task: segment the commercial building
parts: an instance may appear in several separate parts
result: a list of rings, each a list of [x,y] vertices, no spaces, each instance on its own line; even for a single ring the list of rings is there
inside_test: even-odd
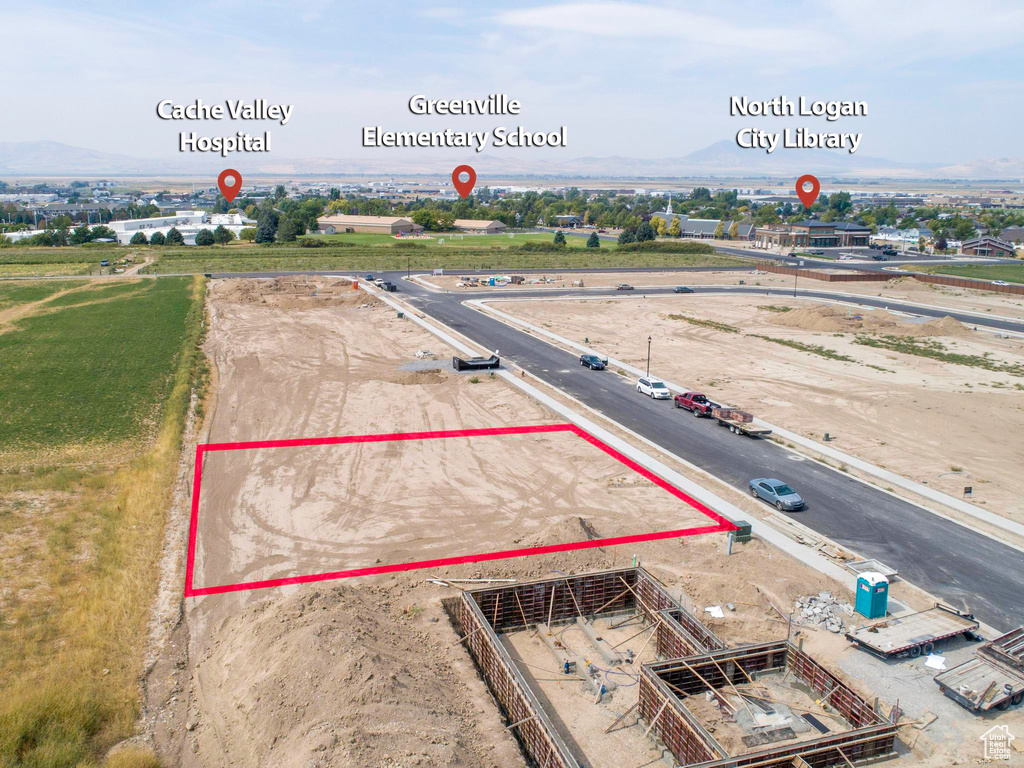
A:
[[[816,248],[839,247],[863,247],[869,245],[870,229],[862,225],[845,222],[822,222],[814,220],[805,220],[794,224],[781,224],[755,228],[755,246],[763,248],[792,248],[805,247]]]
[[[982,257],[1000,257],[1013,258],[1015,254],[1014,244],[989,236],[984,236],[964,241],[961,247],[961,252],[966,255],[972,255]]]
[[[134,235],[141,232],[149,239],[154,233],[159,232],[165,236],[173,227],[183,234],[185,245],[194,245],[196,236],[201,229],[213,230],[218,226],[223,226],[237,237],[243,228],[256,225],[256,221],[245,218],[242,214],[210,214],[204,211],[187,210],[189,211],[176,211],[174,215],[150,218],[113,221],[107,224],[116,234],[119,244],[128,244]]]
[[[323,234],[356,233],[388,234],[392,235],[403,234],[416,234],[422,232],[423,228],[408,218],[352,215],[333,215],[320,217],[318,221],[319,231]]]
[[[721,238],[728,238],[734,222],[730,220],[724,221],[716,219],[701,219],[691,218],[686,215],[672,213],[670,208],[665,212],[658,212],[651,215],[652,219],[661,219],[665,221],[667,232],[673,220],[678,220],[680,229],[680,237],[699,239],[713,239],[721,224]],[[736,240],[748,240],[752,238],[754,228],[752,224],[739,222],[737,226]]]
[[[506,229],[506,225],[502,221],[494,220],[457,219],[452,223],[456,229],[466,233],[479,234],[498,234],[502,232]]]

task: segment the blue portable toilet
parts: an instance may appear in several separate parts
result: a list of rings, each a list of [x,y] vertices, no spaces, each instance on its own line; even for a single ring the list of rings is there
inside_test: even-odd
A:
[[[862,615],[870,619],[884,618],[887,612],[887,604],[889,581],[883,574],[868,571],[860,575],[857,582],[855,610]]]

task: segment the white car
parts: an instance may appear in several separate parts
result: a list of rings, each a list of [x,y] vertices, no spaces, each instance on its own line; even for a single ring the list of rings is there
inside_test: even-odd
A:
[[[670,399],[672,395],[664,381],[658,378],[648,376],[639,378],[636,387],[638,392],[649,396],[654,399]]]
[[[1004,286],[1008,286],[1010,284],[1006,281],[998,280],[992,281],[992,285]]]

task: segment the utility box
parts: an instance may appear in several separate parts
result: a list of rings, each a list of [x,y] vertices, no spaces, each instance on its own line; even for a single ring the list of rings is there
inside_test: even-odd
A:
[[[751,540],[751,524],[748,522],[743,520],[734,521],[737,526],[737,530],[733,532],[734,541],[738,543],[743,542],[747,542]]]
[[[887,612],[887,605],[889,582],[885,576],[877,572],[869,571],[860,575],[857,581],[855,608],[857,612],[869,619],[884,618]]]

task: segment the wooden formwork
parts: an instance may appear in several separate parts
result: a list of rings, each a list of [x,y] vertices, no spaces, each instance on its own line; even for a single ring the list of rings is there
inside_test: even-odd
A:
[[[513,731],[524,751],[537,765],[546,768],[581,768],[561,739],[525,680],[490,626],[489,622],[473,599],[466,593],[459,604],[458,619],[467,647],[504,714],[511,724],[518,723]]]
[[[888,755],[894,751],[897,726],[881,716],[858,694],[787,640],[717,651],[643,665],[640,677],[640,713],[683,765],[693,768],[790,768],[798,755],[810,768],[829,768],[836,765],[847,766],[854,761]],[[742,684],[759,672],[784,669],[820,695],[850,723],[852,729],[777,748],[768,748],[739,756],[729,756],[707,731],[685,710],[686,695],[700,695],[710,685],[716,688]]]
[[[658,626],[657,633],[673,648],[697,647],[697,653],[706,651],[705,641],[716,647],[724,647],[721,641],[675,600],[658,580],[641,567],[612,570],[477,589],[465,592],[453,611],[466,645],[506,718],[516,725],[513,731],[529,758],[543,768],[578,768],[579,764],[556,731],[551,721],[500,641],[497,634],[527,629],[539,623],[551,625],[587,617],[639,612],[651,623]],[[672,714],[670,723],[680,716]]]

